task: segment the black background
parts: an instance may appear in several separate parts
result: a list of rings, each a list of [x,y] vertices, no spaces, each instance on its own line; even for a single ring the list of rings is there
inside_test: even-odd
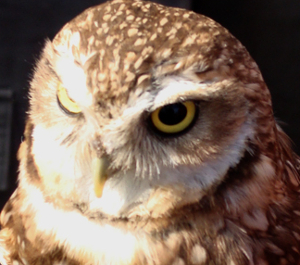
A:
[[[180,0],[161,0],[160,3],[188,8],[212,18],[224,26],[244,44],[259,66],[272,95],[275,115],[279,121],[284,121],[280,124],[295,143],[294,149],[300,152],[300,128],[299,124],[300,108],[300,0],[253,0],[249,1],[243,0],[236,1],[232,0],[192,0],[188,1]],[[14,91],[14,103],[13,130],[11,146],[10,179],[10,188],[4,192],[0,192],[0,210],[15,187],[16,183],[17,168],[16,153],[19,146],[24,128],[25,113],[27,109],[27,92],[34,65],[47,38],[52,39],[64,24],[88,7],[102,3],[98,0],[0,0],[0,88],[7,88]]]

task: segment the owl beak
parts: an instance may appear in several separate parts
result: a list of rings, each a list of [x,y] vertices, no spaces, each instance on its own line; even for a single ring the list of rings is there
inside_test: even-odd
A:
[[[96,197],[100,198],[102,195],[104,186],[107,179],[107,170],[109,166],[109,162],[107,156],[102,156],[104,157],[98,158],[98,157],[93,159],[92,164],[92,169],[94,186],[94,190]]]

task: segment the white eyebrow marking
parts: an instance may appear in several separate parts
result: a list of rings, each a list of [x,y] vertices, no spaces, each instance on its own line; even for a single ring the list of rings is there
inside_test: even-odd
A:
[[[171,76],[166,78],[162,82],[162,88],[155,97],[151,110],[152,111],[161,106],[174,103],[181,99],[185,99],[190,97],[197,96],[199,99],[199,94],[206,94],[209,92],[204,89],[208,86],[204,83],[199,83],[175,76]]]

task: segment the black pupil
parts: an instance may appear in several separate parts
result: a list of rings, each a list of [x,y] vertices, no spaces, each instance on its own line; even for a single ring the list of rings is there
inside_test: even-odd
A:
[[[165,106],[160,110],[159,114],[159,118],[161,122],[167,125],[175,125],[183,121],[187,114],[187,111],[186,106],[180,103],[175,103],[177,104],[173,104]]]

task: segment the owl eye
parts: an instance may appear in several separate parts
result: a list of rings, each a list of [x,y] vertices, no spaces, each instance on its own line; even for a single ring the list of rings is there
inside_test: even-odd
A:
[[[66,113],[71,114],[79,114],[81,111],[80,107],[68,96],[66,89],[62,84],[59,84],[57,90],[57,99],[60,106]]]
[[[181,132],[188,128],[194,120],[196,115],[196,107],[194,101],[185,101],[185,102],[166,105],[157,109],[151,113],[151,120],[155,128],[159,131],[168,134],[173,134]]]

